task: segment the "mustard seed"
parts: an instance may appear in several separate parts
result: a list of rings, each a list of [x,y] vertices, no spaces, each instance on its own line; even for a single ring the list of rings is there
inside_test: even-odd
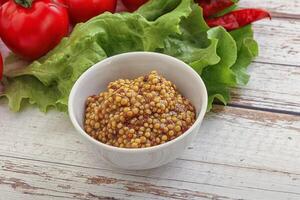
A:
[[[88,97],[86,101],[86,106],[84,124],[84,128],[87,134],[105,144],[123,148],[146,148],[157,145],[163,144],[178,137],[186,130],[190,128],[195,121],[196,114],[194,106],[190,102],[178,92],[175,85],[161,76],[154,70],[150,74],[133,79],[135,80],[122,79],[109,83],[107,91]]]
[[[132,148],[138,148],[138,144],[135,142],[134,141],[131,145]]]
[[[161,141],[167,141],[168,139],[169,138],[165,135],[163,135],[161,139],[163,140]]]
[[[180,126],[176,126],[175,129],[176,132],[180,132],[181,131],[181,127]]]
[[[146,132],[145,135],[146,138],[149,138],[151,136],[150,132]]]
[[[121,105],[124,105],[122,106],[127,105],[128,101],[128,99],[127,98],[123,98],[121,101]]]

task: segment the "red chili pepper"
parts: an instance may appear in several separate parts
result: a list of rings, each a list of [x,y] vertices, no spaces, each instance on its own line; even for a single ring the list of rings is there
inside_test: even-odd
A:
[[[198,4],[202,7],[203,11],[203,15],[204,17],[208,17],[212,16],[225,9],[233,5],[234,3],[233,1],[229,0],[198,0]]]
[[[208,26],[213,27],[218,26],[222,26],[227,30],[229,31],[234,30],[252,23],[253,22],[266,18],[270,18],[271,20],[271,16],[269,12],[265,10],[259,9],[243,9],[239,10],[233,11],[223,16],[217,18],[207,19],[206,20]]]

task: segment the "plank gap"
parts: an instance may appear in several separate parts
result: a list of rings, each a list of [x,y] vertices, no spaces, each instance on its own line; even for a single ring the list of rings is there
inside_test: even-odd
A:
[[[300,65],[292,64],[278,63],[266,61],[258,61],[254,60],[252,63],[262,64],[266,64],[279,66],[292,67],[300,67]]]
[[[31,161],[35,162],[40,163],[52,164],[62,166],[73,167],[85,169],[95,170],[99,170],[116,173],[120,174],[121,175],[131,176],[135,177],[144,178],[155,180],[173,181],[183,183],[189,183],[199,185],[204,185],[220,187],[235,189],[237,189],[238,188],[225,186],[214,184],[210,184],[208,183],[191,181],[181,180],[171,178],[167,178],[155,177],[147,176],[139,174],[134,174],[135,171],[130,171],[133,173],[126,173],[125,174],[126,170],[117,169],[118,171],[116,172],[116,169],[115,168],[110,169],[102,168],[92,167],[77,165],[63,163],[47,161],[40,160],[36,159],[32,159],[24,158],[13,156],[0,155],[0,157],[6,158],[10,158],[18,160],[22,160]],[[194,161],[189,161],[192,162]],[[259,189],[261,188],[256,188]]]
[[[178,158],[178,160],[186,161],[191,162],[196,162],[206,164],[212,165],[223,166],[234,168],[246,169],[250,170],[263,171],[271,173],[278,173],[288,175],[295,175],[300,176],[300,173],[291,172],[285,171],[273,170],[275,169],[260,168],[244,166],[238,166],[229,164],[219,163],[211,162],[196,160],[188,159]]]
[[[226,105],[234,108],[238,108],[250,110],[261,111],[266,112],[279,114],[283,114],[295,116],[300,116],[300,112],[289,111],[285,110],[275,109],[267,108],[257,107],[245,105],[240,104],[236,103],[229,103]],[[215,105],[219,105],[224,106],[222,103],[215,103]]]
[[[155,177],[151,177],[140,175],[129,173],[125,173],[123,172],[127,170],[118,169],[112,167],[111,169],[95,167],[67,163],[50,161],[21,157],[4,155],[0,154],[0,157],[7,158],[37,162],[51,164],[63,166],[73,167],[80,168],[96,170],[101,170],[110,172],[114,172],[117,170],[119,170],[119,174],[125,175],[129,175],[138,177],[147,178],[166,180],[183,182],[197,184],[206,184],[204,183],[197,183],[199,182],[181,180],[166,178]],[[206,161],[196,160],[183,158],[179,158],[176,160],[184,161],[193,162],[211,165],[222,166],[233,168],[245,169],[257,171],[265,171],[271,173],[278,173],[288,175],[293,175],[300,176],[300,173],[276,170],[274,169],[260,168],[244,166],[234,165],[223,163],[208,162]]]
[[[279,12],[271,12],[271,14],[272,18],[287,19],[291,20],[289,19],[296,20],[300,20],[300,15],[295,14],[291,14]]]

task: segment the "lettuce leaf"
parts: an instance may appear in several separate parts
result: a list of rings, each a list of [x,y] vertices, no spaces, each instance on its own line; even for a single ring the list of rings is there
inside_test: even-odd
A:
[[[235,40],[237,45],[238,51],[238,57],[235,63],[232,67],[232,70],[236,73],[237,85],[245,85],[249,82],[250,77],[247,72],[247,68],[251,63],[254,58],[258,56],[259,52],[259,48],[257,43],[253,38],[253,32],[251,28],[251,26],[247,26],[240,29],[233,31],[230,33]]]
[[[134,13],[111,14],[107,13],[97,16],[85,23],[79,24],[75,27],[70,37],[63,39],[59,45],[45,56],[22,69],[16,69],[7,73],[7,79],[5,83],[5,92],[0,95],[8,98],[10,110],[19,111],[22,107],[22,101],[26,100],[30,103],[38,106],[45,113],[51,106],[61,111],[67,111],[68,96],[73,85],[80,75],[96,63],[110,56],[131,51],[151,51],[164,53],[179,58],[188,64],[201,75],[208,89],[209,99],[208,109],[211,109],[213,101],[217,99],[226,104],[230,99],[229,88],[242,84],[246,84],[249,79],[246,70],[252,60],[258,53],[258,47],[253,38],[252,28],[249,26],[230,33],[220,27],[210,29],[206,24],[200,8],[191,0],[151,0]]]
[[[23,81],[26,86],[26,90],[31,89],[24,96],[21,92],[17,98],[13,98],[20,92],[17,90],[11,91],[9,85],[2,96],[6,96],[9,101],[10,108],[15,111],[19,110],[22,99],[26,99],[39,105],[43,105],[41,110],[45,111],[49,106],[53,106],[53,103],[49,104],[38,97],[38,94],[30,95],[36,91],[30,88],[54,87],[57,93],[55,105],[63,108],[63,110],[67,110],[67,102],[70,91],[75,82],[83,72],[96,63],[109,56],[131,51],[154,51],[159,48],[163,48],[165,39],[168,35],[179,32],[179,24],[182,17],[188,17],[191,12],[191,0],[176,1],[178,2],[172,1],[165,2],[155,1],[147,5],[137,13],[132,14],[128,13],[118,14],[105,13],[75,27],[70,37],[65,39],[53,50],[44,57],[34,62],[24,69],[18,69],[8,73],[9,79],[8,84],[14,84],[16,80],[20,86]],[[148,21],[145,17],[148,17],[146,10],[150,9],[161,10],[162,16],[156,16],[156,21]],[[36,78],[41,82],[35,81],[28,81],[27,76],[31,76]],[[166,6],[173,11],[164,13],[165,8],[162,4]],[[13,78],[18,76],[18,79]]]
[[[249,80],[249,76],[246,71],[251,62],[258,54],[258,46],[253,37],[253,33],[251,25],[229,33],[221,27],[210,29],[206,25],[202,16],[202,12],[195,6],[192,13],[188,18],[183,20],[181,24],[181,34],[175,36],[171,36],[167,39],[163,53],[171,55],[180,59],[187,63],[199,73],[205,82],[209,96],[208,111],[212,108],[212,104],[215,99],[217,99],[226,105],[230,100],[230,88],[239,85],[245,85]]]
[[[180,25],[181,30],[180,34],[172,34],[165,40],[165,44],[162,53],[170,55],[178,58],[187,63],[192,67],[200,74],[205,67],[216,64],[220,62],[220,58],[217,54],[217,45],[218,41],[214,39],[210,40],[208,37],[207,32],[209,28],[206,24],[203,18],[202,12],[197,5],[192,5],[192,12],[189,17],[183,20]]]

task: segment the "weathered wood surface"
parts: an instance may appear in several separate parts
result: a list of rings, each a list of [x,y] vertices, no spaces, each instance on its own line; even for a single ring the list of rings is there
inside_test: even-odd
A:
[[[299,60],[300,54],[300,20],[286,19],[279,18],[275,18],[271,21],[265,20],[258,22],[254,25],[255,31],[255,36],[260,45],[260,55],[257,61],[265,63],[270,63],[286,65],[291,65],[300,66]]]
[[[299,19],[300,17],[299,15],[300,11],[299,12],[300,5],[300,1],[298,0],[240,0],[240,6],[245,8],[250,7],[264,8],[270,11],[271,11],[272,15],[276,17],[286,17],[294,19],[295,18]]]
[[[145,171],[127,171],[114,169],[99,160],[74,130],[67,116],[53,111],[46,115],[35,109],[29,108],[20,113],[12,113],[8,110],[4,101],[0,100],[0,199],[18,200],[47,199],[184,199],[241,199],[262,200],[300,199],[300,85],[300,1],[270,0],[241,0],[241,6],[246,7],[264,7],[270,9],[275,17],[272,21],[266,21],[258,22],[255,26],[255,35],[261,46],[261,55],[250,67],[251,80],[248,86],[234,89],[232,102],[229,107],[216,106],[213,112],[207,115],[202,128],[193,144],[187,149],[179,159],[161,168]]]
[[[231,105],[238,106],[243,106],[258,109],[267,109],[273,111],[286,112],[300,115],[300,66],[286,66],[275,64],[256,63],[258,62],[252,64],[249,70],[251,77],[250,81],[248,85],[243,87],[232,89],[232,98]]]
[[[235,108],[217,106],[213,113],[209,114],[205,120],[203,128],[194,142],[178,160],[162,168],[142,172],[117,170],[111,168],[97,159],[73,129],[66,116],[60,113],[52,112],[46,116],[52,121],[46,120],[44,114],[32,109],[26,109],[23,113],[13,114],[1,106],[0,112],[5,114],[0,123],[1,135],[0,148],[2,164],[2,171],[0,171],[0,186],[1,193],[10,193],[15,190],[20,193],[30,193],[34,195],[55,196],[83,199],[89,199],[90,194],[104,198],[106,194],[118,198],[131,198],[125,194],[141,198],[151,199],[169,197],[180,199],[210,199],[214,198],[221,199],[259,199],[271,199],[276,197],[280,199],[296,199],[300,198],[298,191],[300,184],[300,159],[300,148],[300,117],[295,116]],[[14,120],[16,123],[8,123]]]

